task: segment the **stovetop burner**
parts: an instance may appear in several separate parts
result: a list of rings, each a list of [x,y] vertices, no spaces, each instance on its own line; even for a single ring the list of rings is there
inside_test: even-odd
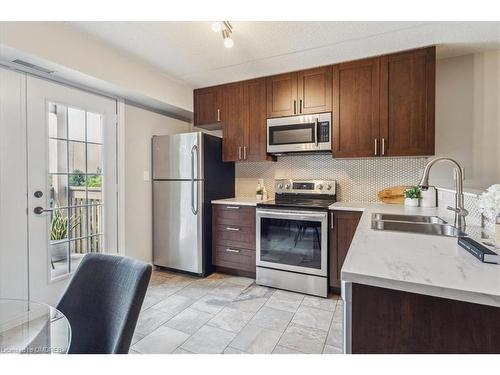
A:
[[[275,188],[276,194],[274,200],[267,201],[257,204],[258,207],[278,208],[323,210],[328,209],[329,206],[336,201],[335,186],[335,181],[313,180],[303,181],[305,180],[275,180]]]

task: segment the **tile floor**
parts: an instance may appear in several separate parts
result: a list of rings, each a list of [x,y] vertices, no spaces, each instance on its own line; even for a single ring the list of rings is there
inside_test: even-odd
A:
[[[170,353],[178,354],[211,353],[238,354],[242,353],[277,354],[297,354],[312,353],[337,354],[342,353],[342,301],[339,296],[333,295],[326,299],[299,294],[256,285],[253,279],[226,275],[215,273],[203,279],[157,270],[153,273],[133,339],[130,352],[139,354]]]

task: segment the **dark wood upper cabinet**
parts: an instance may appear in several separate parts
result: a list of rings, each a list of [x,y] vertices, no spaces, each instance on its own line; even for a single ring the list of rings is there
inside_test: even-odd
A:
[[[299,71],[297,74],[297,78],[298,82],[297,86],[298,94],[297,98],[298,104],[297,114],[311,114],[324,112],[328,112],[332,110],[332,66],[327,66],[323,67]]]
[[[244,99],[244,83],[237,83],[223,86],[222,93],[222,120],[223,138],[223,161],[239,161],[243,156],[243,141],[245,133],[246,119],[246,113]]]
[[[297,91],[297,73],[295,72],[268,77],[266,82],[267,88],[267,118],[276,117],[280,117],[294,115],[298,114]]]
[[[379,121],[379,58],[374,58],[341,64],[333,66],[333,134],[332,151],[334,157],[366,157],[378,155]]]
[[[329,240],[330,244],[329,249],[329,286],[336,288],[340,288],[341,270],[361,217],[362,212],[352,211],[330,211],[330,231]]]
[[[217,124],[219,127],[222,120],[222,87],[220,86],[205,88],[194,90],[194,125],[199,126],[212,125]]]
[[[385,156],[401,156],[434,155],[435,118],[435,47],[422,49],[394,54],[381,57],[381,98],[380,102],[381,132],[381,153]]]
[[[252,161],[273,160],[273,157],[267,154],[267,137],[266,114],[266,79],[262,78],[245,82],[244,93],[244,100],[247,111],[247,119],[245,128],[244,145],[244,160]]]

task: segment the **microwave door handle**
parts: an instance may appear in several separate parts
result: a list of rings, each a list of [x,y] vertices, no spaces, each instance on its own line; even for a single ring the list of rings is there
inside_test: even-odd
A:
[[[316,118],[315,121],[315,144],[317,148],[318,146],[318,139],[319,129],[318,122],[318,118]]]

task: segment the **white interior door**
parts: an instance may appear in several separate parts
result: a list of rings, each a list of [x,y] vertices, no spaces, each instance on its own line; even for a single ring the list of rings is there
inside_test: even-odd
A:
[[[85,254],[91,252],[117,253],[117,188],[116,145],[116,101],[103,97],[33,77],[27,77],[27,146],[29,283],[30,299],[50,303],[57,303],[70,277]]]

